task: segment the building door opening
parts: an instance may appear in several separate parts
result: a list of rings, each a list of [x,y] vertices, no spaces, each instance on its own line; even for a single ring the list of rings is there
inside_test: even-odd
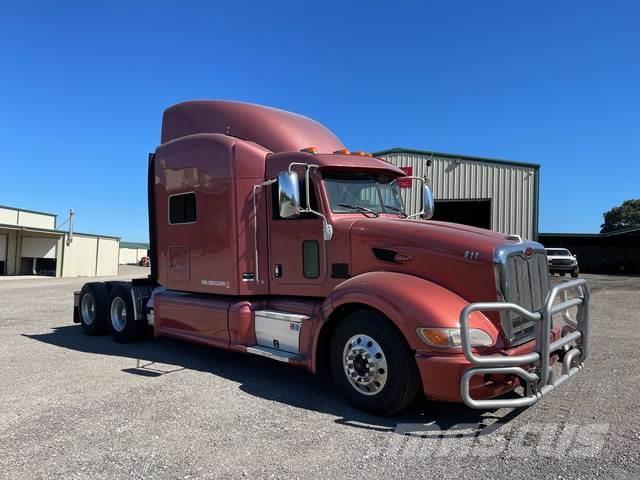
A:
[[[57,238],[47,237],[22,237],[22,243],[20,269],[20,274],[25,275],[38,275],[55,276],[56,272],[56,254]]]
[[[433,220],[437,220],[463,224],[487,229],[491,228],[491,199],[482,199],[480,200],[436,200]]]
[[[0,234],[0,275],[6,275],[6,262],[8,243],[7,238],[8,238],[6,234]]]
[[[56,259],[44,258],[21,257],[21,275],[55,276],[56,272]]]

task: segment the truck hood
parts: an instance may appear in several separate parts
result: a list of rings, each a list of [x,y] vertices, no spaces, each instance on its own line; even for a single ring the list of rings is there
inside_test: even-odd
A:
[[[350,227],[352,266],[352,274],[356,275],[367,271],[378,270],[397,271],[421,277],[443,286],[469,301],[493,301],[497,299],[496,282],[493,262],[494,250],[500,245],[520,243],[505,235],[492,231],[459,224],[435,221],[396,219],[379,217],[358,219]]]

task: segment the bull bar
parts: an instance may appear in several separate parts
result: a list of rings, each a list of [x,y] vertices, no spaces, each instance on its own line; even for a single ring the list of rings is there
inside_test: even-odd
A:
[[[549,292],[543,307],[540,311],[532,312],[515,303],[505,302],[483,302],[468,304],[460,314],[461,344],[464,355],[473,366],[467,369],[461,377],[461,398],[467,406],[478,409],[515,408],[530,406],[562,384],[581,370],[588,355],[589,317],[589,291],[585,279],[577,279],[554,286]],[[472,348],[469,329],[469,315],[476,311],[509,311],[518,313],[522,317],[534,322],[535,342],[534,351],[524,355],[511,356],[501,355],[477,355]],[[521,398],[476,400],[470,396],[470,380],[474,375],[517,375],[523,382],[525,393]],[[572,331],[551,343],[551,333],[554,315],[560,313]],[[557,352],[562,360],[562,373],[555,377],[550,364],[550,355]],[[575,319],[571,317],[569,310],[573,307],[578,307]],[[578,291],[575,298],[567,298],[570,290]],[[562,293],[562,301],[554,306],[555,300]]]

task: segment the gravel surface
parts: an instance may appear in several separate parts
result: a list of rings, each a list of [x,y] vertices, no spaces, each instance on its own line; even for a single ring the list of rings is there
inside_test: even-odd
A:
[[[345,404],[328,379],[257,357],[230,353],[169,340],[148,340],[132,345],[117,344],[108,336],[88,338],[72,320],[72,295],[87,279],[4,279],[0,284],[0,479],[65,478],[115,479],[120,478],[419,478],[640,478],[640,411],[638,407],[640,315],[640,278],[587,276],[592,287],[592,354],[584,371],[544,400],[526,410],[472,411],[463,406],[419,401],[407,412],[393,418],[372,417]],[[146,274],[144,270],[128,267],[125,275]]]

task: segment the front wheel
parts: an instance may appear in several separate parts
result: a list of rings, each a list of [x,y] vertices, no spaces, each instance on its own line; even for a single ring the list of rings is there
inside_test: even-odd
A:
[[[577,278],[579,275],[579,269],[577,268],[573,270],[572,269],[571,276],[573,278]]]
[[[391,415],[407,407],[415,398],[419,384],[419,378],[413,354],[406,345],[402,336],[390,323],[388,319],[380,314],[370,311],[358,311],[349,315],[339,323],[332,338],[330,355],[332,375],[337,385],[344,394],[357,408],[377,414]]]

